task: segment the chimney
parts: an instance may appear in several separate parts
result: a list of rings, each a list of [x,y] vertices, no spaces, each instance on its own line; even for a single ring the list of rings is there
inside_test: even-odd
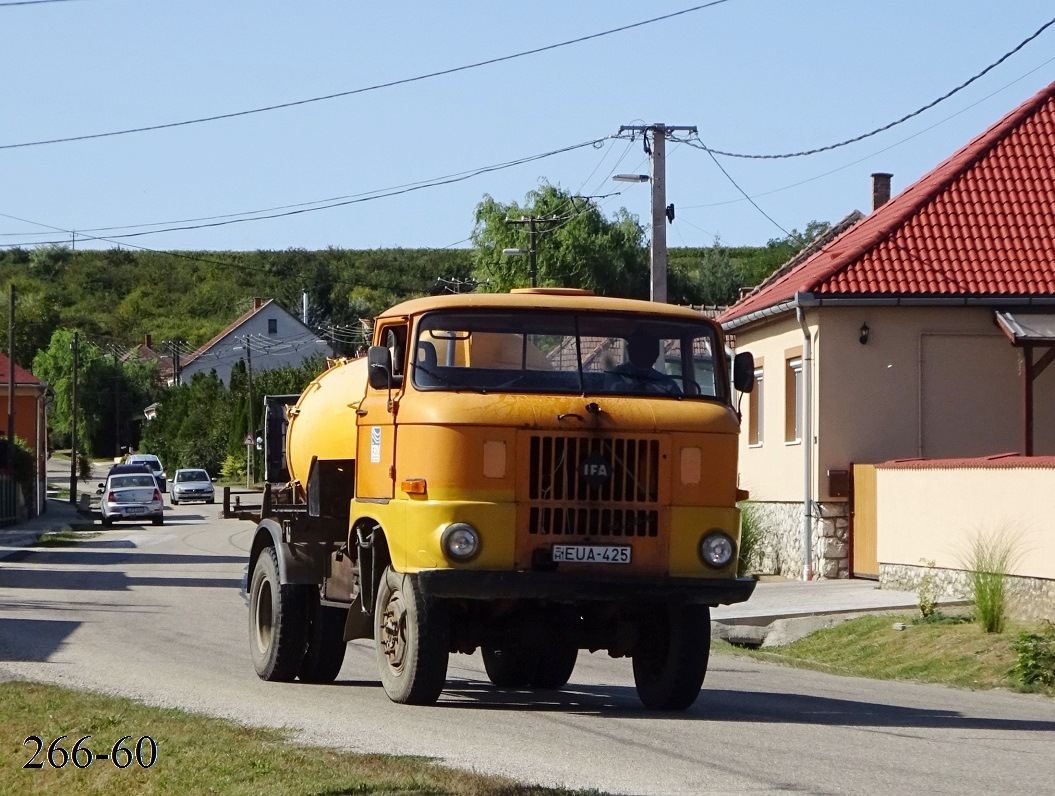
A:
[[[253,309],[257,310],[261,308],[264,302],[263,298],[259,297],[254,297],[253,304]],[[888,186],[888,196],[889,194],[889,184]]]
[[[149,334],[144,334],[144,341],[143,345],[148,349],[152,349],[152,336]]]
[[[878,209],[889,201],[891,196],[891,180],[893,175],[889,173],[872,173],[872,194],[873,212]]]

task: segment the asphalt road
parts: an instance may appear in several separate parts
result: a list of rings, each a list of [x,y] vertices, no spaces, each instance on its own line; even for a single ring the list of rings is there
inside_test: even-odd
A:
[[[394,706],[381,690],[370,644],[353,641],[336,685],[266,684],[255,677],[248,653],[246,601],[242,590],[251,523],[217,519],[217,505],[167,507],[165,527],[121,525],[75,547],[25,550],[0,561],[0,678],[31,679],[112,693],[259,725],[290,727],[299,740],[355,750],[428,756],[458,766],[543,784],[585,787],[628,794],[777,793],[1052,793],[1055,781],[1055,699],[1001,692],[967,692],[932,686],[879,682],[786,669],[726,655],[714,657],[703,695],[688,713],[671,716],[642,711],[635,695],[629,661],[583,653],[568,688],[555,696],[498,691],[488,683],[478,656],[451,656],[448,687],[435,707]],[[25,734],[61,735],[66,727],[25,727]]]

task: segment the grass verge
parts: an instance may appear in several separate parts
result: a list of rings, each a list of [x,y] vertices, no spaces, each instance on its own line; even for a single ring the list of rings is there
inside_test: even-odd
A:
[[[414,794],[470,796],[532,796],[593,793],[526,786],[503,779],[448,769],[421,758],[356,754],[289,743],[281,731],[246,727],[227,721],[142,705],[134,701],[26,682],[0,682],[0,734],[9,741],[0,766],[0,794],[106,794],[112,796],[131,794],[315,794],[321,796],[344,794]],[[71,759],[59,769],[47,763],[48,747],[61,735],[69,736],[59,744],[70,754],[80,737],[92,735],[81,747],[108,754],[123,736],[133,736],[123,745],[134,753],[137,740],[147,735],[157,744],[157,761],[147,769],[135,762],[119,769],[112,760],[94,760],[84,768],[78,768]],[[35,760],[45,762],[42,769],[23,769],[36,750],[37,743],[21,744],[31,734],[41,738],[45,747]],[[82,751],[77,759],[83,764],[88,757]],[[60,762],[63,755],[56,750],[53,757]]]
[[[67,547],[75,545],[79,542],[93,538],[99,535],[98,531],[84,529],[80,527],[73,527],[63,530],[49,531],[40,536],[34,546],[50,548],[57,547]]]
[[[1009,624],[1002,633],[986,633],[976,624],[938,614],[930,621],[915,621],[912,616],[870,616],[847,621],[834,628],[817,632],[786,646],[753,650],[735,647],[724,642],[716,642],[716,650],[746,655],[754,659],[838,674],[890,680],[910,680],[971,689],[1016,688],[1011,672],[1017,657],[1013,645],[1019,632],[1031,628]],[[1039,688],[1035,691],[1055,696],[1055,688]],[[895,623],[904,623],[905,630],[893,630]]]

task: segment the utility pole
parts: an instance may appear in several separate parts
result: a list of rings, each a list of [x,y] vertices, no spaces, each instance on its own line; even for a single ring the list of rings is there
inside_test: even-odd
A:
[[[565,220],[554,216],[546,217],[532,215],[515,220],[506,218],[506,223],[514,225],[523,225],[527,227],[528,241],[529,270],[531,287],[538,287],[537,250],[536,242],[538,231],[536,224],[540,223],[554,223]]]
[[[8,379],[8,408],[7,431],[7,459],[6,464],[10,478],[14,481],[14,456],[15,434],[14,430],[15,418],[15,348],[14,341],[16,285],[12,282],[10,286],[10,294],[8,340],[8,356],[9,360]]]
[[[114,452],[115,460],[119,459],[121,454],[120,447],[120,393],[119,389],[120,381],[120,370],[118,356],[116,349],[112,350],[114,369],[114,412],[115,434],[115,445]]]
[[[619,132],[642,133],[646,153],[651,156],[651,241],[650,272],[651,276],[650,299],[655,302],[666,303],[668,299],[667,282],[667,246],[666,237],[667,209],[665,179],[665,143],[668,135],[674,132],[682,132],[697,133],[697,126],[671,126],[660,123],[648,125],[637,125],[621,126]]]
[[[77,375],[79,364],[79,332],[75,331],[71,347],[73,355],[73,366],[71,395],[72,417],[72,435],[70,490],[70,503],[76,506],[77,502],[78,453],[77,426]]]
[[[248,423],[247,438],[251,438],[255,440],[255,434],[253,416],[253,394],[251,349],[248,337],[243,337],[243,341],[246,349],[247,359],[248,395]],[[254,452],[255,443],[247,447],[247,489],[251,487],[250,475],[255,468]]]

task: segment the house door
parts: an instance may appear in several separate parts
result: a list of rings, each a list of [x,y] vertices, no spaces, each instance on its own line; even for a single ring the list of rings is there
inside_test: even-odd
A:
[[[854,464],[853,469],[853,479],[851,493],[851,549],[852,573],[853,577],[878,578],[879,570],[877,551],[877,513],[876,466],[869,464]]]

